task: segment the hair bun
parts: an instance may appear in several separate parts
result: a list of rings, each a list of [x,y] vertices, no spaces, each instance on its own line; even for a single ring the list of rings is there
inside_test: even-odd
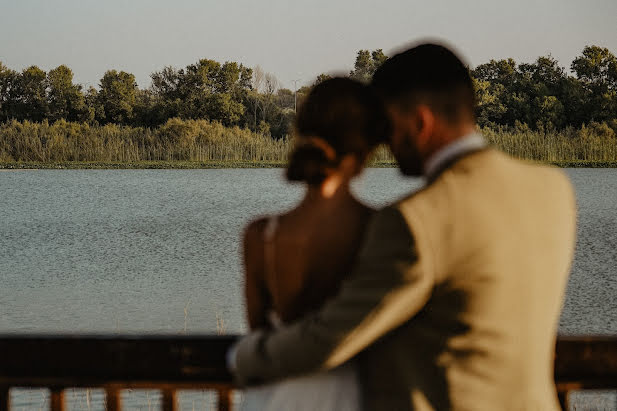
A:
[[[333,166],[333,160],[329,158],[326,149],[320,145],[314,144],[307,142],[297,147],[291,155],[287,171],[287,179],[290,181],[299,181],[308,183],[310,185],[321,184],[328,175],[328,169]]]
[[[300,143],[290,157],[287,176],[290,181],[302,181],[312,185],[321,184],[340,164],[340,160],[349,155],[357,159],[359,164],[363,163],[371,151],[389,134],[387,114],[380,98],[373,89],[349,78],[333,78],[315,85],[301,104],[295,120],[297,138]]]

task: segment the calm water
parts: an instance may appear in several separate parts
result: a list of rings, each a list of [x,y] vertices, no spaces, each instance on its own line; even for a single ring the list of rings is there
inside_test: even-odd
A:
[[[242,299],[239,239],[244,225],[255,216],[281,211],[294,205],[302,195],[302,188],[284,183],[281,170],[145,170],[9,171],[0,173],[0,332],[111,332],[202,333],[216,330],[217,320],[223,321],[225,330],[234,333],[246,331]],[[580,169],[567,171],[577,190],[579,206],[579,231],[577,252],[560,325],[563,334],[617,334],[617,169]],[[402,178],[394,169],[371,169],[354,185],[358,195],[375,206],[383,205],[420,186],[420,180]],[[40,401],[39,394],[23,394],[18,397],[25,404]]]

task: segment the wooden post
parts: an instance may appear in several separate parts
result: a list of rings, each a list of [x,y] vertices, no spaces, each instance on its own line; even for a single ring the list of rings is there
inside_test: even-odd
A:
[[[0,386],[0,411],[9,411],[10,409],[10,387],[6,386]]]
[[[163,411],[175,411],[177,410],[176,403],[176,399],[175,390],[170,388],[167,388],[162,391],[162,407]]]
[[[569,391],[558,391],[558,397],[560,405],[562,409],[562,410],[567,411],[569,408],[569,403],[568,399],[569,395]]]
[[[120,411],[121,407],[121,402],[120,391],[115,388],[106,388],[106,411]]]
[[[218,396],[218,400],[217,409],[219,411],[231,411],[231,399],[232,391],[228,389],[219,389],[217,392]]]
[[[51,391],[51,411],[64,411],[65,409],[65,405],[64,390],[60,388],[52,388]]]

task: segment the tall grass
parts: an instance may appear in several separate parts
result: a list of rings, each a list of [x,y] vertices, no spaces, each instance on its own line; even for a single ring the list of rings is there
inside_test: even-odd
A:
[[[269,136],[257,134],[237,127],[227,128],[218,123],[204,120],[191,120],[169,119],[167,123],[155,129],[114,125],[92,126],[86,124],[61,121],[51,124],[13,121],[0,125],[0,162],[130,162],[153,161],[244,161],[267,162],[286,161],[290,145],[288,139],[274,140]]]
[[[518,127],[514,129],[497,128],[497,129],[483,128],[482,132],[489,143],[514,157],[544,162],[597,162],[608,163],[617,161],[617,139],[611,129],[605,129],[600,126],[586,127],[579,129],[573,129],[569,128],[562,131],[547,131],[543,130],[533,131],[525,127]]]
[[[205,120],[192,120],[170,119],[163,125],[155,129],[114,125],[95,126],[82,123],[59,121],[54,124],[11,121],[0,125],[0,163],[60,163],[83,162],[118,163],[163,162],[169,164],[176,162],[216,162],[220,164],[254,163],[262,165],[275,164],[284,164],[293,145],[292,139],[288,138],[278,140],[237,127],[228,128],[218,123]],[[586,162],[617,163],[617,139],[612,129],[598,124],[587,127],[559,131],[531,130],[524,125],[513,128],[485,128],[481,130],[490,144],[515,157],[544,162]],[[389,150],[382,146],[377,149],[372,158],[372,165],[387,165],[396,162]]]

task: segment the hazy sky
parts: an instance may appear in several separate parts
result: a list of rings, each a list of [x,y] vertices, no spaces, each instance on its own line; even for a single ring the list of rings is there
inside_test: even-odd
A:
[[[382,48],[388,53],[412,41],[427,37],[447,40],[473,66],[490,60],[509,57],[530,62],[540,55],[552,54],[566,68],[585,45],[595,44],[607,47],[617,54],[617,0],[430,0],[426,1],[408,0],[316,0],[297,2],[290,0],[51,0],[0,0],[0,61],[11,68],[20,70],[32,64],[47,70],[64,63],[74,71],[76,82],[95,86],[106,70],[114,68],[134,73],[141,88],[150,85],[149,74],[168,65],[183,67],[202,58],[237,61],[249,66],[261,65],[266,71],[273,72],[286,87],[293,88],[292,79],[301,79],[301,83],[309,83],[321,72],[348,71],[352,66],[357,50]]]

